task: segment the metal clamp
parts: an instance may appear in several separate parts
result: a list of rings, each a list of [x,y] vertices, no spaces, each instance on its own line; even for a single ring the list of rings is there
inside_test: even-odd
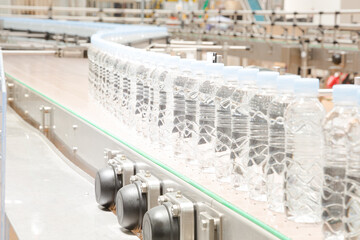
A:
[[[136,181],[141,181],[142,183],[141,188],[142,192],[147,194],[147,208],[148,210],[154,207],[158,206],[158,199],[160,195],[161,191],[161,187],[160,180],[154,176],[148,171],[141,170],[135,176],[130,177],[130,182],[133,183]]]
[[[180,221],[180,240],[195,240],[195,223],[194,219],[195,211],[193,202],[188,199],[182,195],[181,191],[173,192],[170,191],[158,199],[159,204],[162,204],[166,202],[170,202],[173,204],[171,208],[172,213],[174,217],[178,217]]]
[[[116,152],[116,156],[108,161],[108,164],[113,167],[117,175],[121,175],[122,181],[123,186],[127,185],[131,183],[130,180],[133,175],[134,177],[135,171],[135,163],[130,160],[124,155],[120,155],[117,153]]]

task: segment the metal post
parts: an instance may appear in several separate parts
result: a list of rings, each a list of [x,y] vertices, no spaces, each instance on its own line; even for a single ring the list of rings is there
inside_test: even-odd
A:
[[[145,0],[141,0],[141,24],[145,23],[144,22],[144,12],[145,4]]]
[[[8,236],[8,229],[6,226],[5,202],[5,186],[6,154],[6,112],[7,102],[5,82],[5,76],[3,68],[3,60],[1,51],[0,47],[0,76],[2,101],[1,102],[1,139],[0,158],[1,162],[0,181],[1,179],[0,192],[1,197],[0,200],[0,240],[7,240]]]

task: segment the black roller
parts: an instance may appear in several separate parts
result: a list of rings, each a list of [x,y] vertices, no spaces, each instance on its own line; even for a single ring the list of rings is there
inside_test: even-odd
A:
[[[121,179],[116,173],[113,167],[109,166],[99,170],[96,175],[95,182],[95,188],[96,200],[98,204],[106,208],[107,208],[114,204],[116,194],[118,190],[122,187],[122,183]]]
[[[147,203],[146,194],[143,194],[141,190],[141,181],[137,181],[132,184],[127,185],[120,189],[117,194],[116,199],[116,212],[118,221],[121,226],[129,230],[132,230],[138,227],[141,227],[142,220],[145,213],[147,209]]]
[[[170,203],[163,203],[165,204],[153,208],[148,211],[144,216],[142,233],[143,235],[143,240],[180,240],[180,231],[179,218],[173,216],[171,212],[171,208],[172,204]]]

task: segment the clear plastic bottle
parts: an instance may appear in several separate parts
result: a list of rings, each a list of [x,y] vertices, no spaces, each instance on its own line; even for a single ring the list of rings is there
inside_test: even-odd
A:
[[[173,114],[174,118],[173,122],[172,139],[173,148],[174,152],[174,156],[176,160],[186,160],[186,153],[184,150],[184,142],[185,118],[185,98],[184,91],[185,85],[191,74],[191,62],[195,60],[187,59],[181,59],[180,62],[177,76],[175,77],[173,86],[174,108],[174,112]]]
[[[219,83],[223,82],[222,72],[224,65],[220,63],[208,63],[208,73],[206,78],[199,87],[199,98],[198,96],[199,106],[198,116],[199,122],[199,137],[197,149],[198,149],[198,157],[202,171],[206,173],[215,173],[215,168],[214,164],[215,158],[215,150],[214,152],[216,136],[215,119],[215,96],[217,87]]]
[[[96,86],[95,86],[97,75],[97,68],[96,63],[97,65],[96,58],[97,54],[99,53],[98,49],[94,47],[90,47],[88,51],[89,69],[88,84],[89,90],[89,94],[91,98],[95,98],[95,92]]]
[[[139,118],[140,113],[138,109],[139,107],[138,103],[142,100],[142,84],[137,76],[140,67],[143,68],[141,61],[142,61],[141,52],[138,50],[134,51],[129,57],[129,63],[128,67],[127,76],[129,87],[130,92],[129,93],[129,97],[127,109],[127,113],[126,122],[125,124],[131,127],[137,127],[137,123]]]
[[[323,134],[322,125],[325,115],[325,111],[323,106],[317,98],[319,85],[319,80],[312,78],[305,78],[303,79],[296,79],[294,83],[295,99],[288,107],[285,112],[286,156],[286,163],[287,167],[286,171],[285,188],[285,211],[289,219],[296,222],[313,223],[321,221],[321,194],[323,178]]]
[[[231,118],[231,97],[238,83],[238,78],[240,67],[228,66],[223,69],[223,80],[222,84],[217,87],[216,92],[215,102],[216,114],[216,131],[215,154],[216,158],[215,165],[215,171],[217,179],[222,182],[231,182],[231,176],[233,168],[233,162],[231,156],[232,141]]]
[[[136,79],[136,93],[135,116],[135,120],[136,130],[141,136],[143,133],[143,127],[146,121],[146,110],[147,106],[145,106],[145,102],[143,101],[148,101],[149,95],[149,88],[146,88],[145,85],[146,80],[151,68],[151,63],[150,65],[149,57],[147,52],[143,52],[142,54],[143,58],[142,61],[139,61],[138,66],[136,70],[135,81]]]
[[[278,212],[284,212],[284,195],[285,167],[286,169],[285,159],[286,155],[285,150],[285,139],[284,116],[285,110],[294,98],[294,79],[301,77],[294,75],[283,75],[278,77],[277,82],[277,93],[270,105],[268,110],[269,128],[269,158],[265,166],[265,170],[267,199],[269,209]]]
[[[165,155],[163,157],[173,159],[172,135],[174,115],[173,95],[173,86],[174,80],[178,73],[178,65],[180,58],[176,57],[169,57],[167,66],[166,70],[159,79],[159,98],[160,102],[159,107],[159,119],[158,123],[159,129],[159,144]]]
[[[322,215],[324,239],[345,239],[344,208],[345,192],[346,186],[345,179],[346,167],[348,152],[347,146],[348,142],[347,126],[358,113],[358,109],[356,101],[358,87],[353,85],[335,85],[333,88],[333,96],[334,108],[327,114],[323,123],[324,145],[324,168],[323,172],[324,176],[322,196]]]
[[[267,113],[270,104],[276,93],[276,82],[279,74],[276,72],[259,72],[257,78],[257,85],[258,89],[252,98],[249,103],[250,110],[249,139],[249,157],[247,167],[247,174],[246,174],[248,185],[250,198],[259,201],[266,201],[265,167],[265,165],[269,157],[268,150],[268,140],[269,138],[268,133],[269,121]]]
[[[156,72],[154,78],[150,79],[152,80],[151,89],[151,94],[152,103],[151,112],[149,115],[150,119],[149,130],[150,141],[154,147],[155,152],[159,148],[159,144],[160,140],[159,135],[160,120],[162,120],[160,117],[160,87],[164,86],[159,84],[161,83],[162,84],[165,80],[167,76],[168,72],[168,68],[167,67],[168,61],[166,60],[170,58],[168,55],[164,55],[159,58],[159,62],[157,66],[157,74]]]
[[[146,64],[146,71],[145,76],[143,82],[143,98],[141,110],[141,123],[138,131],[140,131],[145,138],[149,138],[149,120],[150,108],[152,108],[153,100],[153,91],[152,78],[154,78],[156,74],[157,70],[157,64],[156,60],[157,60],[155,53],[151,52],[146,53],[148,54]]]
[[[345,216],[344,220],[345,224],[346,236],[345,234],[346,239],[360,239],[360,175],[360,133],[360,114],[356,114],[349,122],[347,126],[347,133],[348,137],[346,145],[347,145],[348,153],[346,176],[345,207]],[[360,89],[357,93],[358,101],[358,108],[360,105]]]
[[[197,157],[197,145],[199,138],[199,121],[198,117],[199,105],[198,99],[199,93],[199,87],[204,80],[206,75],[205,74],[207,65],[206,62],[200,61],[195,61],[191,63],[191,70],[193,74],[188,78],[185,84],[184,90],[185,100],[185,126],[183,139],[184,141],[184,152],[186,152],[187,157],[186,159],[190,164],[195,165],[199,164]]]
[[[148,103],[146,111],[146,120],[147,124],[144,124],[144,136],[149,138],[150,142],[153,143],[154,141],[154,148],[158,149],[158,144],[155,144],[155,139],[158,139],[158,128],[157,126],[155,131],[152,131],[152,124],[153,114],[157,113],[158,115],[158,111],[155,111],[155,108],[158,109],[158,105],[159,101],[157,101],[157,105],[156,107],[154,99],[155,96],[154,91],[155,81],[157,81],[158,76],[160,72],[161,66],[160,54],[154,54],[153,57],[154,60],[152,64],[152,68],[150,72],[146,81],[146,85],[149,89],[148,90]],[[152,134],[154,134],[157,136],[152,136]]]
[[[249,129],[250,118],[249,103],[256,90],[256,81],[259,70],[254,68],[248,68],[239,70],[238,82],[238,86],[233,93],[231,100],[231,109],[232,113],[231,117],[232,129],[232,155],[234,162],[232,183],[235,188],[240,191],[246,191],[248,190],[246,178],[247,166],[248,166],[249,146]]]

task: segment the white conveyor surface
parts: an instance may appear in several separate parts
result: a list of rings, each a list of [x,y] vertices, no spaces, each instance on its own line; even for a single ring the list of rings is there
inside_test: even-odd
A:
[[[93,180],[87,179],[84,174],[60,154],[42,134],[25,122],[9,108],[7,123],[7,154],[8,158],[7,165],[6,209],[7,215],[20,240],[34,239],[39,240],[74,239],[78,240],[113,239],[130,240],[139,239],[131,233],[123,231],[118,224],[116,217],[112,212],[100,210],[95,200]]]

